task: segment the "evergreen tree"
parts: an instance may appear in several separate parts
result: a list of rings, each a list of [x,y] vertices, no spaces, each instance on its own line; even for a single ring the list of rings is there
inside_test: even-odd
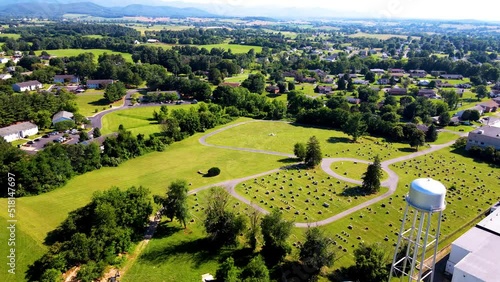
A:
[[[380,180],[382,176],[382,170],[380,160],[378,154],[375,158],[373,163],[368,166],[367,170],[363,175],[362,179],[363,181],[362,185],[362,189],[368,193],[371,194],[379,192],[380,188]]]
[[[314,167],[320,164],[322,160],[322,155],[320,146],[319,142],[315,136],[312,136],[309,140],[307,144],[306,152],[305,157],[305,164],[310,167]]]

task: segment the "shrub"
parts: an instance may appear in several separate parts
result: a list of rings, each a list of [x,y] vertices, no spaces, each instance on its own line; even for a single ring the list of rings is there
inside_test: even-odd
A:
[[[213,167],[209,169],[206,175],[206,176],[211,177],[216,176],[220,174],[220,169],[217,167]]]

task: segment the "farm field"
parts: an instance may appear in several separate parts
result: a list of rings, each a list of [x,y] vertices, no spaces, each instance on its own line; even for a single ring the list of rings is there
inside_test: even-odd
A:
[[[339,131],[329,129],[325,129],[296,125],[283,122],[254,122],[243,124],[209,137],[206,140],[209,144],[249,148],[274,151],[293,154],[293,147],[295,143],[300,142],[306,143],[309,138],[314,135],[317,137],[321,144],[322,153],[330,157],[346,157],[369,160],[378,154],[381,160],[393,158],[407,154],[407,152],[413,152],[407,144],[393,143],[389,143],[385,142],[381,139],[367,136],[362,138],[356,143],[352,143],[350,137]]]
[[[373,38],[382,40],[386,40],[390,38],[395,37],[406,39],[409,36],[404,35],[390,34],[373,34],[361,32],[358,32],[358,33],[347,35],[350,37],[356,38],[359,37]]]
[[[126,129],[131,131],[133,135],[142,134],[148,135],[154,133],[160,132],[159,125],[153,119],[153,113],[156,109],[157,113],[161,106],[147,106],[145,107],[138,107],[110,113],[104,116],[102,120],[102,128],[101,130],[102,134],[108,134],[117,131],[120,124],[124,125]],[[169,110],[182,108],[187,109],[193,106],[189,104],[187,105],[175,105],[167,106]]]
[[[223,44],[219,44],[197,45],[189,45],[191,46],[201,48],[205,48],[210,51],[211,49],[216,48],[222,48],[227,51],[227,50],[231,49],[232,53],[246,53],[252,49],[254,49],[256,53],[260,52],[262,51],[262,47],[258,46],[240,45],[236,44],[232,44],[222,43]],[[159,43],[149,43],[148,46],[153,46],[160,47],[166,49],[170,49],[174,46],[184,46],[182,45],[169,44]]]
[[[76,56],[82,53],[84,53],[89,52],[94,54],[96,63],[99,56],[100,55],[104,53],[113,54],[121,54],[127,62],[133,62],[132,59],[132,55],[128,53],[116,52],[111,50],[103,49],[58,49],[54,50],[44,50],[51,55],[53,55],[59,57],[65,57]],[[42,51],[35,51],[36,55],[40,55]]]
[[[104,90],[95,90],[89,89],[82,93],[76,95],[76,100],[80,113],[85,116],[91,116],[99,112],[104,110],[109,109],[109,102],[104,97]],[[122,99],[118,101],[111,104],[114,107],[118,107],[124,104]]]
[[[149,31],[151,32],[155,31],[168,30],[176,31],[185,30],[187,29],[194,28],[194,26],[180,25],[151,25],[151,26],[139,24],[136,24],[131,26],[130,25],[126,26],[129,27],[141,32],[141,35],[145,35],[145,31]]]
[[[93,192],[106,190],[113,186],[124,188],[141,185],[150,188],[153,194],[163,194],[168,183],[176,179],[185,179],[192,184],[190,188],[197,188],[205,185],[264,172],[281,166],[283,157],[220,149],[216,149],[200,145],[198,140],[204,133],[198,133],[191,137],[168,147],[164,152],[154,152],[135,159],[129,160],[118,167],[105,167],[89,173],[75,177],[63,187],[38,196],[18,198],[16,203],[17,211],[16,217],[19,222],[17,233],[26,235],[26,240],[33,243],[24,245],[20,244],[17,250],[18,254],[26,254],[26,260],[19,261],[18,270],[26,269],[27,265],[37,259],[37,248],[45,249],[42,243],[47,233],[55,228],[62,222],[69,212],[78,208],[89,202]],[[205,170],[212,166],[218,166],[222,171],[219,176],[212,178],[203,177],[198,174],[197,170]],[[12,281],[5,271],[0,276],[0,281]],[[4,228],[0,231],[0,236],[7,236],[8,229]],[[19,275],[19,280],[13,281],[24,281],[23,275]],[[5,215],[1,214],[0,219],[6,221]],[[2,257],[1,262],[5,263],[6,256]],[[6,206],[6,199],[2,199],[3,202]],[[240,119],[236,122],[240,122],[246,119]],[[180,162],[177,160],[190,160]]]

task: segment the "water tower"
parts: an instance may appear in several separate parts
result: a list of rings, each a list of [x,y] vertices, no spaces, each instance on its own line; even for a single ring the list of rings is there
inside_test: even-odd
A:
[[[433,271],[435,264],[438,245],[442,213],[446,206],[445,200],[446,188],[441,182],[428,178],[422,178],[414,180],[411,184],[409,192],[406,198],[406,206],[400,230],[389,277],[390,282],[393,276],[400,276],[400,281],[422,281],[430,275],[430,281],[433,281]],[[434,243],[433,255],[430,263],[425,263],[425,255],[429,248]],[[435,233],[431,232],[432,215],[438,213],[438,219]],[[399,248],[405,244],[407,245],[406,250],[401,250],[402,255],[398,256]],[[409,215],[413,212],[413,216]]]

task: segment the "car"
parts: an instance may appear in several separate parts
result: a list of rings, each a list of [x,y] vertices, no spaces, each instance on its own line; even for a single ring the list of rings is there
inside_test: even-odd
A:
[[[34,141],[31,140],[26,143],[31,145],[34,144]]]
[[[37,138],[33,140],[36,142],[40,141],[40,138]]]
[[[182,101],[176,101],[176,103],[174,104],[178,105],[182,104]]]
[[[47,135],[51,136],[54,136],[58,134],[58,132],[57,131],[52,131],[54,132],[51,132]]]
[[[45,138],[49,138],[49,134],[45,134],[41,137]]]

